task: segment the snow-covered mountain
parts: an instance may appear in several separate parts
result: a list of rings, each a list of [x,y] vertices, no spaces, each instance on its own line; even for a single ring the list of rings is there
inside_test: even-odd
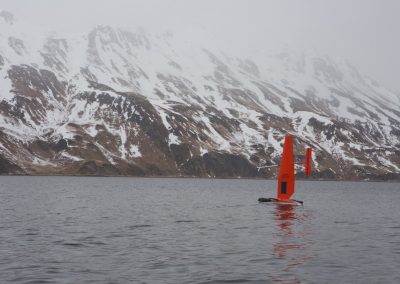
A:
[[[86,34],[44,34],[17,23],[11,13],[0,12],[0,173],[53,174],[76,174],[214,176],[273,177],[277,172],[276,168],[268,166],[278,164],[284,135],[290,133],[295,136],[297,157],[301,161],[306,144],[314,148],[314,177],[342,179],[400,179],[400,100],[398,96],[361,74],[347,62],[338,61],[310,52],[297,52],[285,48],[276,53],[258,53],[242,58],[223,52],[200,30],[189,38],[183,33],[151,33],[141,29],[132,31],[106,26],[98,26]]]

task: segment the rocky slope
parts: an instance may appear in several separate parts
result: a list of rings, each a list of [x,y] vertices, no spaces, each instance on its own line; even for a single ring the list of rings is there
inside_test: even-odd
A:
[[[302,160],[306,144],[315,148],[313,177],[333,179],[400,179],[400,98],[362,75],[348,63],[337,61],[311,53],[298,53],[285,49],[275,54],[252,54],[245,58],[228,55],[220,51],[202,36],[189,40],[184,36],[171,33],[152,34],[141,30],[131,31],[99,25],[87,34],[64,35],[35,33],[15,22],[14,17],[6,12],[0,12],[0,174],[54,174],[191,176],[242,177],[274,177],[278,170],[270,165],[278,164],[284,135],[289,132],[295,136],[297,159]]]

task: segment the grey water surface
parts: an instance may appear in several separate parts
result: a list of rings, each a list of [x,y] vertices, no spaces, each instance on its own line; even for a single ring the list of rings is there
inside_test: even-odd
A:
[[[304,201],[303,207],[269,205],[257,203],[258,197],[274,197],[276,188],[275,181],[244,180],[83,177],[4,177],[0,178],[0,283],[400,283],[400,183],[331,182],[297,182],[296,198]]]

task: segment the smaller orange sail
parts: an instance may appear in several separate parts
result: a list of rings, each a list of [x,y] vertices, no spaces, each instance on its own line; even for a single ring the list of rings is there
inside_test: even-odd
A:
[[[311,167],[312,157],[312,150],[311,148],[307,148],[306,151],[305,168],[305,172],[306,176],[310,176],[311,175],[311,171],[312,165]]]
[[[277,196],[278,200],[289,200],[294,193],[295,185],[294,161],[292,136],[286,134],[283,149],[283,151],[278,178],[278,183]]]

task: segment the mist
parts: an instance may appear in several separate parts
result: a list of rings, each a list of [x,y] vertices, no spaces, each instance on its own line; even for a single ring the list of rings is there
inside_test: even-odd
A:
[[[317,49],[322,54],[346,59],[366,74],[395,92],[400,93],[400,83],[398,79],[398,71],[400,67],[400,57],[396,55],[400,49],[399,29],[400,21],[398,14],[400,10],[400,2],[395,0],[379,1],[375,0],[327,1],[308,0],[298,1],[282,0],[278,1],[264,0],[245,1],[241,0],[204,0],[200,1],[190,0],[117,0],[113,1],[101,0],[34,0],[0,0],[0,9],[10,11],[17,19],[44,29],[67,33],[84,32],[99,24],[130,28],[142,27],[146,29],[159,31],[168,30],[176,31],[180,29],[193,30],[193,37],[199,28],[203,30],[218,42],[223,49],[234,50],[238,55],[243,56],[262,50],[286,45],[295,50]]]

